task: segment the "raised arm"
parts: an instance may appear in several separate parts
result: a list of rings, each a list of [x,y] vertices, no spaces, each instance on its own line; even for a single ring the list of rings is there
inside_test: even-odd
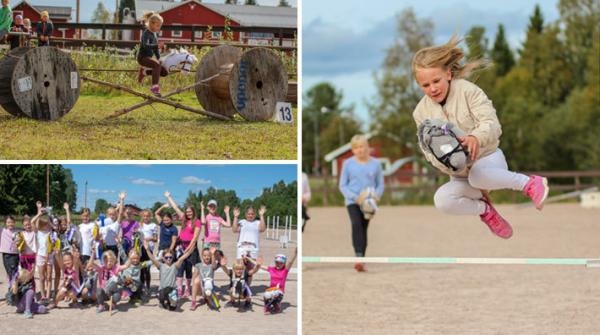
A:
[[[177,268],[181,267],[181,265],[185,259],[189,257],[192,253],[194,249],[195,248],[188,248],[188,250],[179,258],[175,264],[175,265]]]
[[[36,215],[31,219],[31,221],[34,231],[36,231],[37,233],[38,227],[39,219],[43,213],[42,205],[41,201],[37,201],[36,203],[37,211]]]
[[[266,231],[266,223],[264,217],[264,216],[266,212],[266,208],[264,205],[260,207],[259,212],[260,223],[259,226],[259,230],[262,234],[262,232]]]
[[[185,218],[185,216],[183,212],[178,206],[173,199],[169,191],[166,191],[165,190],[164,195],[166,198],[168,203],[175,211],[180,219],[184,220]]]
[[[160,224],[162,221],[161,211],[164,209],[168,208],[170,206],[166,203],[165,203],[155,211],[154,216],[155,214],[155,218],[158,224]]]
[[[160,264],[159,262],[154,255],[154,253],[153,252],[149,250],[148,243],[148,241],[144,240],[143,242],[143,246],[148,256],[154,265],[158,268],[160,268]]]
[[[238,233],[240,232],[240,228],[238,220],[240,213],[240,211],[238,207],[235,207],[233,210],[234,217],[232,227],[232,229],[234,233]]]
[[[119,195],[118,203],[117,204],[118,210],[118,214],[117,219],[119,223],[120,221],[121,223],[123,214],[124,208],[124,200],[126,196],[126,193],[124,192],[120,192]]]
[[[206,224],[205,213],[205,207],[203,201],[201,201],[200,206],[200,216],[201,222],[202,224]]]
[[[63,205],[64,210],[65,208],[67,224],[69,227],[71,223],[70,209],[70,206],[66,201]]]
[[[286,265],[286,269],[291,269],[291,268],[297,257],[297,247],[296,247],[293,254],[288,261]]]
[[[226,218],[226,219],[222,224],[227,227],[231,227],[232,226],[230,216],[230,209],[229,205],[225,205],[224,207],[224,211]]]

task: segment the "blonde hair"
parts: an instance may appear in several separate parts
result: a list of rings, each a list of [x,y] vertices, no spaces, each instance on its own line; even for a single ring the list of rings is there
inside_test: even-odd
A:
[[[246,267],[245,266],[241,260],[236,260],[234,264],[233,265],[233,269],[236,270],[242,270]]]
[[[108,250],[104,252],[102,256],[102,260],[103,264],[107,264],[107,262],[110,258],[111,259],[116,263],[117,263],[117,259],[116,256],[112,250]]]
[[[149,23],[154,22],[160,22],[161,24],[163,23],[163,19],[162,16],[157,13],[153,11],[145,11],[142,19],[146,26],[148,26]]]
[[[361,144],[365,144],[368,145],[368,140],[366,136],[362,134],[358,134],[353,136],[350,142],[351,146],[352,150],[353,149],[359,145]]]
[[[461,65],[461,61],[465,57],[464,52],[457,46],[462,40],[454,34],[449,41],[444,44],[436,46],[432,46],[421,49],[414,55],[412,62],[412,69],[413,75],[416,79],[416,72],[418,69],[433,68],[441,68],[445,70],[450,70],[453,78],[469,78],[476,70],[488,68],[491,64],[489,60],[481,58],[469,61]]]
[[[32,26],[31,25],[31,20],[28,18],[24,18],[23,20],[23,24],[28,27]]]
[[[49,15],[48,11],[44,11],[40,12],[40,18],[44,18],[45,17],[49,19]]]

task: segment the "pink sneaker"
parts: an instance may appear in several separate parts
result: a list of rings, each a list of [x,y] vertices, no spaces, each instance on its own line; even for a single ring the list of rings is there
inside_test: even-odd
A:
[[[153,85],[150,90],[153,95],[157,97],[161,97],[160,88],[158,85]]]
[[[533,202],[537,210],[541,210],[548,195],[549,189],[547,182],[547,178],[542,177],[534,175],[531,175],[529,180],[525,186],[523,190],[524,194],[530,198]]]
[[[511,237],[513,233],[512,228],[508,222],[503,218],[500,215],[492,205],[488,202],[484,201],[486,204],[486,211],[480,215],[481,220],[487,225],[494,234],[502,238],[507,239]]]

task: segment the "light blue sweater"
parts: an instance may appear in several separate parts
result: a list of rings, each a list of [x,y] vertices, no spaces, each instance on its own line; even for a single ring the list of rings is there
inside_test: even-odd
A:
[[[374,188],[378,197],[382,196],[384,189],[384,182],[383,173],[379,161],[372,157],[365,163],[360,164],[354,156],[344,161],[342,168],[341,176],[339,182],[339,188],[345,199],[345,205],[355,204],[357,198],[361,191],[368,187]]]

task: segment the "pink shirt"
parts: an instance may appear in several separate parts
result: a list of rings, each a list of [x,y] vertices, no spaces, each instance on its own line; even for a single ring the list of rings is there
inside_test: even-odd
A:
[[[13,239],[13,236],[16,231],[17,230],[10,230],[7,228],[3,228],[0,235],[0,253],[13,254],[18,254],[18,249],[16,244]]]
[[[185,220],[185,223],[183,224],[181,229],[179,233],[179,237],[181,241],[183,246],[187,248],[187,247],[192,240],[194,235],[194,229],[197,228],[201,229],[201,223],[200,219],[196,218],[193,223],[193,225],[191,220]]]
[[[66,268],[63,270],[64,278],[65,279],[71,278],[72,280],[71,285],[76,287],[80,287],[79,272],[73,268]]]
[[[285,284],[289,271],[290,270],[286,268],[278,269],[274,266],[270,266],[266,269],[269,273],[271,278],[270,283],[270,287],[274,287],[279,286],[282,292],[285,292]]]
[[[223,218],[219,216],[213,215],[209,213],[209,214],[205,216],[206,223],[205,224],[205,236],[204,241],[208,243],[220,243],[220,233],[221,225],[226,222]]]
[[[97,282],[98,288],[105,288],[108,281],[111,278],[118,275],[119,270],[119,266],[118,265],[114,265],[111,269],[108,269],[104,266],[106,265],[102,265],[97,267],[98,273],[98,277]]]

